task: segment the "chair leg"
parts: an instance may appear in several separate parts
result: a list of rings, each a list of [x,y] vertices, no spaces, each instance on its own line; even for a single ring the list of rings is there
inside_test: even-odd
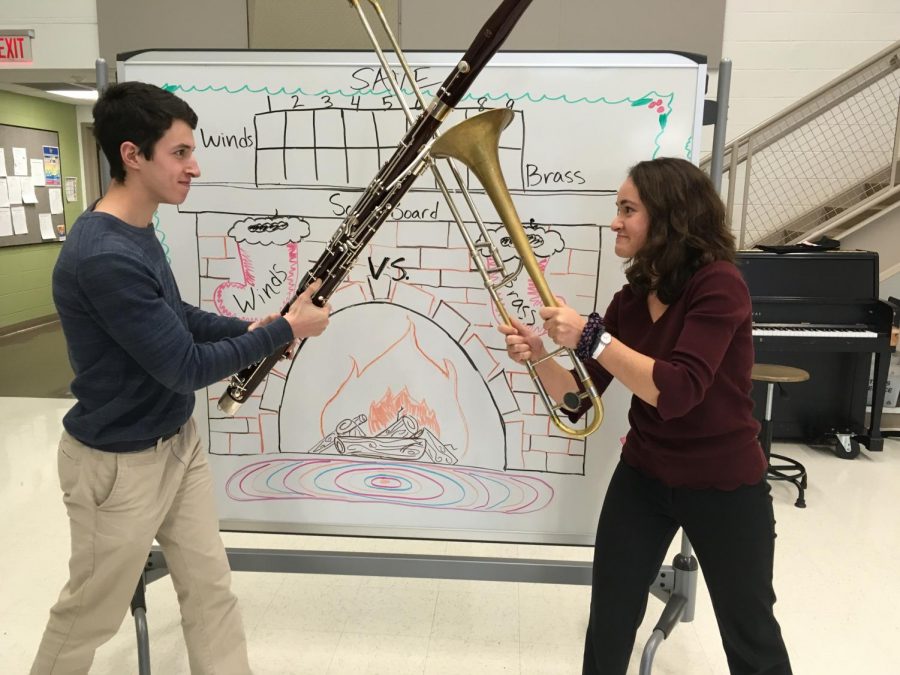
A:
[[[807,476],[805,467],[798,461],[785,456],[771,453],[771,448],[773,440],[773,432],[772,413],[774,394],[774,383],[770,382],[767,385],[766,408],[762,428],[762,444],[767,461],[767,479],[792,482],[798,490],[798,496],[794,507],[801,508],[806,508],[805,493],[807,486]],[[785,462],[785,465],[772,465],[773,459]]]
[[[807,475],[806,470],[803,464],[796,460],[782,455],[771,453],[769,459],[767,474],[770,480],[780,480],[792,483],[798,489],[798,496],[795,502],[795,506],[799,508],[806,508],[805,496],[805,492],[807,485]],[[772,463],[772,459],[785,463],[776,465]]]
[[[767,462],[771,452],[771,447],[773,439],[772,409],[774,393],[774,383],[767,383],[766,409],[763,422],[762,435],[763,436],[762,443]]]

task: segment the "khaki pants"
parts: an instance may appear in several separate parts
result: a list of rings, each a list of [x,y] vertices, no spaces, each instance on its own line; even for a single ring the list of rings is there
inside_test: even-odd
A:
[[[122,624],[155,536],[163,549],[181,609],[183,632],[193,674],[250,674],[244,632],[235,596],[230,592],[230,571],[218,527],[210,468],[192,419],[175,436],[146,450],[132,453],[102,452],[86,446],[64,432],[60,441],[58,458],[60,483],[70,522],[72,551],[69,566],[69,579],[52,611],[30,674],[35,675],[75,675],[89,672],[96,648],[111,638]]]

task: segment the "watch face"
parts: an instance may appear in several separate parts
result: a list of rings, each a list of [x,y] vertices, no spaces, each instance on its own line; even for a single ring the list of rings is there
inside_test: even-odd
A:
[[[596,337],[592,346],[592,354],[596,357],[597,350],[602,347],[609,344],[611,340],[611,334],[604,330],[596,336]]]

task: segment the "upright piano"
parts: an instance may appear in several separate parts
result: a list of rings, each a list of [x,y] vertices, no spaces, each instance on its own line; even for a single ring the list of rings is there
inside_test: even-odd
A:
[[[794,366],[808,371],[811,377],[807,382],[790,385],[774,407],[774,434],[776,438],[811,443],[830,443],[836,440],[835,453],[842,457],[852,458],[859,454],[859,443],[874,452],[884,449],[880,427],[884,393],[890,362],[890,337],[893,315],[892,307],[878,298],[879,274],[877,253],[865,251],[841,251],[784,253],[780,254],[760,251],[739,251],[738,263],[749,288],[753,310],[753,334],[756,362]],[[866,429],[865,418],[870,369],[874,356],[874,383],[870,422]],[[765,409],[765,387],[755,382],[753,394],[758,419]]]

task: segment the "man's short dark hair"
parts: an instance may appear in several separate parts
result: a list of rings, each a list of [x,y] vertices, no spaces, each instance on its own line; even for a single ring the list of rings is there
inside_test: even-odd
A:
[[[171,126],[174,120],[182,120],[195,130],[199,118],[186,102],[168,91],[154,85],[138,82],[126,82],[108,86],[93,107],[94,135],[109,162],[111,178],[124,183],[126,173],[121,159],[120,148],[123,142],[129,141],[135,144],[146,159],[152,159],[155,145]]]

